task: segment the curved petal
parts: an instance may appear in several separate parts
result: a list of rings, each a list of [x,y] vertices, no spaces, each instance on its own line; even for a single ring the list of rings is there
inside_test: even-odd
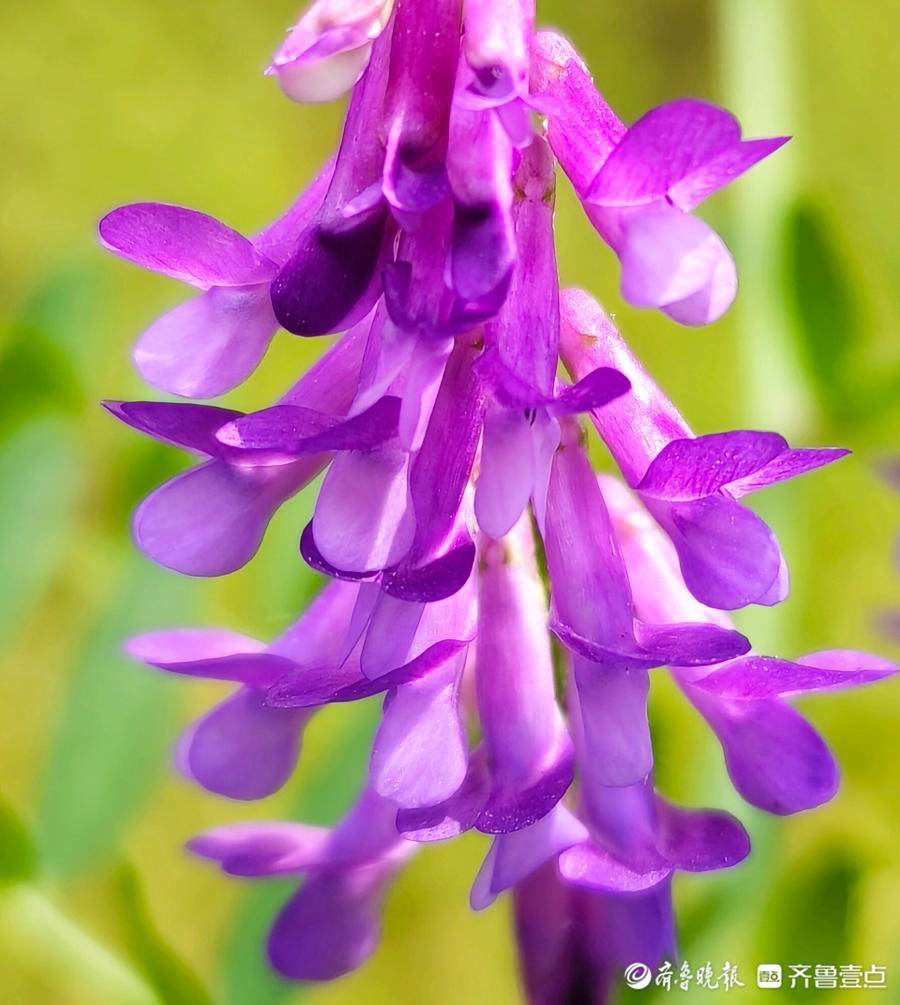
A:
[[[299,755],[301,733],[310,713],[304,711],[269,708],[265,703],[264,696],[252,688],[243,687],[197,722],[180,739],[177,755],[178,765],[183,774],[211,792],[234,799],[251,800],[263,798],[278,790],[290,777]]]
[[[616,859],[597,844],[583,842],[563,851],[559,859],[559,871],[564,880],[574,885],[605,892],[634,894],[656,887],[671,875],[671,867],[661,866],[641,871]]]
[[[482,748],[477,748],[469,757],[467,774],[462,784],[450,798],[434,806],[400,810],[397,815],[396,824],[398,832],[408,840],[425,843],[444,840],[457,836],[473,827],[487,796],[489,785],[486,762]]]
[[[730,814],[720,811],[687,809],[674,806],[658,797],[656,801],[659,852],[677,869],[694,872],[706,871],[732,867],[745,859],[750,852],[750,839],[742,824]]]
[[[104,401],[103,406],[119,420],[146,435],[166,443],[215,457],[221,452],[221,443],[217,440],[216,433],[220,428],[243,414],[233,410],[195,404],[149,401],[124,402],[114,401]]]
[[[475,515],[482,530],[493,538],[502,538],[513,528],[527,505],[534,483],[534,461],[532,443],[532,429],[524,412],[495,406],[487,410],[485,416],[480,465],[474,500]]]
[[[326,859],[331,832],[329,828],[289,822],[257,822],[224,826],[203,833],[191,839],[186,846],[192,853],[220,863],[223,872],[237,876],[268,876],[303,872],[313,866],[319,866]]]
[[[159,203],[136,203],[117,208],[106,215],[99,223],[100,240],[107,250],[140,266],[204,289],[212,287],[237,287],[265,283],[274,277],[278,267],[257,251],[252,242],[208,215],[181,207]]]
[[[151,559],[168,568],[189,575],[206,577],[224,575],[241,567],[256,553],[270,519],[280,504],[313,478],[325,461],[321,456],[313,456],[282,467],[236,469],[219,460],[214,460],[184,472],[159,487],[140,504],[134,515],[133,530],[136,543]]]
[[[148,328],[138,341],[132,353],[136,369],[147,382],[165,391],[185,397],[200,398],[215,397],[234,388],[253,372],[265,353],[278,325],[270,302],[268,285],[234,288],[214,288],[168,312]]]

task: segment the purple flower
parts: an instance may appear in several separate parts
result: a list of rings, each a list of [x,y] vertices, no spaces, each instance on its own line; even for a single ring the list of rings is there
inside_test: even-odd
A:
[[[787,142],[787,137],[742,141],[738,121],[723,109],[688,98],[653,109],[627,129],[594,88],[586,67],[567,40],[552,32],[539,32],[535,38],[532,89],[548,117],[548,139],[564,171],[569,176],[595,229],[619,256],[622,269],[622,297],[636,307],[658,307],[679,323],[702,326],[718,319],[732,303],[738,286],[735,265],[719,236],[690,212],[701,202]]]
[[[307,610],[270,644],[217,628],[166,628],[130,640],[132,657],[171,674],[231,682],[235,691],[188,729],[176,751],[181,773],[213,793],[241,801],[266,797],[284,785],[297,766],[305,723],[323,706],[378,699],[382,703],[363,790],[349,814],[332,829],[287,822],[239,824],[203,833],[189,847],[233,875],[306,877],[275,921],[268,940],[271,965],[289,979],[330,980],[362,964],[377,945],[381,904],[392,879],[417,848],[476,830],[492,838],[469,895],[478,911],[511,892],[528,1000],[545,1005],[608,1000],[628,963],[656,964],[677,954],[671,890],[674,875],[734,867],[750,853],[749,838],[737,819],[716,810],[675,807],[657,795],[646,697],[662,666],[718,736],[735,788],[748,802],[778,815],[812,807],[834,795],[838,770],[824,742],[788,703],[794,696],[870,684],[897,673],[897,666],[864,653],[840,649],[791,660],[754,654],[724,610],[785,599],[788,569],[772,531],[740,502],[747,493],[833,462],[846,450],[792,448],[775,432],[741,431],[695,436],[595,302],[579,291],[559,291],[553,225],[557,161],[569,175],[595,226],[621,258],[624,297],[690,324],[715,320],[735,294],[734,264],[718,237],[689,211],[784,140],[743,141],[733,117],[701,102],[681,101],[653,110],[627,130],[603,101],[570,45],[555,34],[534,34],[531,0],[318,0],[291,32],[268,70],[295,100],[327,100],[353,86],[336,158],[284,216],[251,242],[201,213],[149,203],[121,208],[101,221],[101,240],[114,253],[203,290],[144,334],[135,357],[148,381],[186,397],[214,397],[250,375],[278,325],[299,336],[345,333],[278,401],[251,413],[191,402],[110,401],[105,406],[119,421],[201,460],[143,500],[134,517],[134,540],[155,561],[190,576],[221,576],[250,561],[279,505],[322,475],[309,524],[298,531],[299,557],[329,581]],[[625,478],[597,475],[589,460],[580,414],[587,413]]]

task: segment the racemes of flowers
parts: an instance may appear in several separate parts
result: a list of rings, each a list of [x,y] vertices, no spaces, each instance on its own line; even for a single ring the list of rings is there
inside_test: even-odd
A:
[[[146,435],[192,452],[199,462],[145,498],[134,516],[135,542],[155,562],[192,576],[223,576],[251,560],[277,507],[324,472],[311,522],[299,534],[299,553],[328,583],[299,619],[271,643],[208,627],[159,630],[129,641],[132,656],[170,673],[233,682],[235,692],[191,727],[178,744],[179,769],[203,788],[233,799],[261,799],[281,787],[296,768],[304,726],[323,705],[384,696],[366,784],[348,815],[332,829],[285,821],[221,827],[194,838],[189,848],[238,876],[296,875],[301,885],[272,924],[267,951],[274,968],[291,979],[328,981],[361,965],[377,944],[381,901],[394,876],[417,850],[474,828],[492,839],[470,896],[476,911],[512,892],[526,994],[531,1003],[604,1002],[628,962],[657,963],[676,954],[670,890],[675,872],[729,868],[750,852],[742,824],[725,812],[673,806],[655,791],[647,706],[650,672],[668,672],[720,741],[732,782],[747,802],[778,815],[809,809],[834,796],[838,770],[823,740],[788,703],[796,695],[863,685],[897,672],[895,666],[865,653],[829,650],[792,660],[754,654],[725,612],[785,599],[788,571],[773,531],[741,501],[744,495],[842,458],[843,449],[792,449],[778,433],[745,430],[696,436],[632,353],[601,307],[583,291],[559,289],[552,230],[557,167],[568,176],[594,228],[620,259],[623,299],[692,326],[715,321],[737,292],[735,265],[720,238],[692,210],[786,140],[744,138],[730,113],[694,99],[663,104],[627,128],[603,100],[577,52],[556,32],[535,31],[530,0],[318,0],[288,35],[268,70],[293,100],[322,102],[351,91],[341,141],[335,156],[281,217],[250,239],[200,212],[152,202],[119,207],[100,222],[101,241],[113,254],[196,287],[198,294],[151,325],[136,345],[134,361],[148,383],[177,396],[204,399],[223,394],[252,374],[278,327],[305,338],[339,334],[318,362],[272,405],[250,415],[217,406],[173,401],[107,402],[114,416]],[[599,477],[589,464],[583,416],[595,427],[622,473]]]

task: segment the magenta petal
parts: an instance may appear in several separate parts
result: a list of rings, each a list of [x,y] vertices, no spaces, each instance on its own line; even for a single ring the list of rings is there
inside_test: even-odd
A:
[[[658,866],[642,871],[620,861],[595,843],[580,843],[562,852],[559,859],[559,871],[564,880],[572,884],[600,891],[632,894],[648,890],[662,883],[673,872],[669,866]]]
[[[388,695],[382,720],[374,741],[370,768],[372,783],[376,791],[402,808],[417,808],[434,806],[450,798],[461,786],[466,776],[468,755],[467,744],[458,711],[459,683],[465,653],[461,653],[447,665],[420,681],[406,684]]]
[[[269,935],[268,952],[270,963],[282,975],[294,980],[321,981],[332,980],[359,967],[373,952],[380,937],[380,908],[391,874],[382,863],[350,869],[323,873],[310,878],[279,914]]]
[[[742,141],[729,147],[673,184],[667,194],[674,204],[684,211],[689,212],[716,191],[729,184],[751,167],[783,146],[791,137],[776,137]]]
[[[242,414],[233,410],[196,404],[148,401],[125,402],[103,401],[104,407],[119,420],[145,434],[166,443],[211,456],[221,454],[221,445],[216,437],[216,431]]]
[[[309,712],[269,708],[260,692],[244,687],[197,722],[181,739],[178,750],[178,765],[183,773],[211,792],[234,799],[251,800],[262,798],[278,790],[290,777],[298,757],[302,729],[309,716]]]
[[[851,452],[841,448],[820,448],[818,449],[789,449],[760,469],[732,483],[729,487],[729,492],[738,497],[784,480],[796,477],[841,459]]]
[[[664,447],[652,462],[636,488],[647,495],[673,501],[688,501],[706,497],[736,481],[755,475],[788,450],[787,442],[779,434],[741,430],[672,441]]]
[[[250,241],[206,214],[176,206],[158,203],[136,203],[113,210],[100,221],[99,230],[102,243],[106,249],[138,265],[204,289],[215,286],[236,287],[265,283],[273,278],[277,270],[275,264],[258,252]]]
[[[361,572],[381,570],[395,564],[408,552],[416,528],[407,486],[407,455],[399,450],[384,448],[373,452],[353,451],[337,455],[331,465],[320,490],[312,523],[312,532],[316,547],[326,561],[338,568]]]
[[[728,868],[744,860],[750,852],[750,839],[741,823],[731,815],[721,811],[688,809],[676,807],[657,797],[658,848],[661,854],[678,870],[697,872]]]
[[[630,381],[617,370],[606,367],[600,367],[592,371],[573,386],[567,388],[558,396],[550,407],[550,413],[557,416],[572,415],[597,409],[631,390]]]
[[[238,469],[216,459],[180,474],[151,493],[135,511],[133,529],[137,545],[153,560],[166,567],[192,576],[220,576],[241,567],[256,553],[270,519],[278,506],[314,477],[322,464],[322,458],[314,456],[280,467]]]
[[[750,656],[726,664],[704,677],[693,682],[693,686],[718,697],[736,700],[759,700],[793,696],[813,691],[836,690],[868,684],[896,674],[899,668],[889,661],[865,653],[846,650],[836,650],[809,655],[795,663],[770,657]]]
[[[775,536],[762,520],[748,509],[721,493],[701,500],[677,503],[660,502],[643,496],[646,506],[669,535],[677,551],[684,580],[693,595],[708,606],[724,610],[732,610],[754,603],[771,604],[784,598],[781,590],[773,597],[770,592],[779,579],[782,563],[781,553]]]
[[[185,397],[202,398],[214,397],[233,389],[252,373],[262,358],[278,326],[270,301],[268,285],[230,288],[213,288],[175,308],[160,318],[145,331],[133,350],[134,363],[138,371],[147,382],[165,391]]]

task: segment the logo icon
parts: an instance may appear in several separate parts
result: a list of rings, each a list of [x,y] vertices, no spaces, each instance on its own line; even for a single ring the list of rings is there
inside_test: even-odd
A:
[[[645,963],[637,962],[628,966],[624,972],[624,979],[628,987],[634,989],[643,989],[649,986],[652,979],[652,973],[650,968]]]
[[[759,964],[757,970],[757,984],[759,988],[766,988],[773,989],[782,987],[782,965],[775,963],[767,963],[765,964]]]

